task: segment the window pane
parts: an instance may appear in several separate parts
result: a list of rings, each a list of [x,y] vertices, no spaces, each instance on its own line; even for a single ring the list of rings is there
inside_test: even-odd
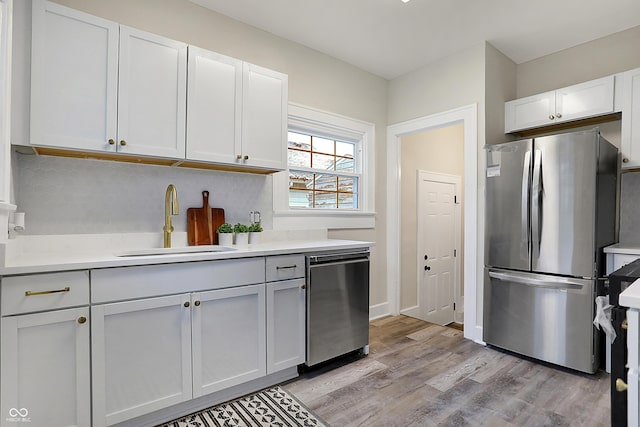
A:
[[[296,148],[305,150],[310,151],[311,145],[311,136],[293,132],[288,132],[288,148]]]
[[[337,209],[336,197],[337,193],[333,192],[315,192],[315,203],[314,207],[322,209]]]
[[[303,189],[312,188],[313,184],[313,174],[309,174],[301,172],[295,171],[290,171],[289,176],[289,189]]]
[[[311,191],[298,190],[290,189],[289,192],[289,207],[298,207],[309,208],[313,207],[312,204],[313,196],[313,192]]]
[[[311,156],[310,152],[306,151],[301,151],[289,149],[287,154],[288,156],[288,165],[295,167],[302,167],[311,168]]]
[[[350,177],[344,177],[340,176],[338,180],[338,191],[343,192],[353,193],[355,189],[354,188],[354,178]]]
[[[337,158],[336,163],[336,170],[348,172],[355,172],[355,164],[354,159],[350,158]]]
[[[333,191],[333,192],[337,191],[337,177],[333,175],[326,175],[316,174],[315,190]]]
[[[338,208],[347,209],[357,209],[357,195],[348,193],[338,193]]]
[[[313,137],[312,142],[312,147],[314,152],[324,153],[333,155],[335,152],[335,141],[333,140],[317,137]]]
[[[341,156],[354,158],[355,145],[351,143],[336,141],[336,155]]]
[[[335,157],[333,156],[321,154],[316,154],[314,153],[312,157],[312,168],[320,170],[329,170],[333,171],[335,164]]]

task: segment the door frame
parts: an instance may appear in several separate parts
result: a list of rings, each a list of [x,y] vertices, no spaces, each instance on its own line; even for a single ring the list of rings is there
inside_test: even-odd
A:
[[[464,337],[482,343],[482,312],[478,313],[477,295],[482,295],[482,289],[478,289],[478,278],[482,273],[477,271],[478,262],[482,265],[484,258],[483,248],[478,246],[479,219],[478,200],[478,164],[479,160],[477,104],[470,105],[388,126],[387,131],[387,231],[387,295],[390,313],[399,315],[400,289],[400,220],[401,216],[400,183],[401,166],[400,161],[400,140],[402,136],[443,127],[462,122],[464,131],[464,166],[465,174],[464,187],[465,191],[464,226],[465,243],[464,248],[464,325]]]
[[[462,176],[440,173],[430,171],[418,170],[416,176],[417,184],[416,182],[417,214],[416,227],[417,235],[421,236],[421,222],[418,213],[423,205],[420,201],[423,196],[420,190],[421,182],[425,180],[437,182],[442,182],[455,185],[455,193],[457,196],[462,184]],[[421,268],[423,259],[421,257],[424,250],[423,244],[417,239],[416,277],[417,291],[417,305],[420,313],[422,313],[421,298],[421,292],[422,288],[421,283],[422,272]],[[454,297],[453,302],[455,307],[460,307],[459,303],[460,289],[460,257],[456,256],[454,260],[453,282],[454,288]],[[455,248],[459,251],[462,245],[461,238],[460,215],[460,203],[454,203],[454,236],[453,236]],[[457,321],[456,311],[454,308],[452,321]]]

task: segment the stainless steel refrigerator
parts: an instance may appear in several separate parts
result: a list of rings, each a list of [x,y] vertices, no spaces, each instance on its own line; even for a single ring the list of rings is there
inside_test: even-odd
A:
[[[595,130],[567,133],[487,146],[485,264],[483,338],[488,344],[548,362],[589,373],[595,372],[599,363],[599,336],[593,325],[595,298],[600,289],[598,279],[604,271],[602,248],[615,242],[618,151]]]

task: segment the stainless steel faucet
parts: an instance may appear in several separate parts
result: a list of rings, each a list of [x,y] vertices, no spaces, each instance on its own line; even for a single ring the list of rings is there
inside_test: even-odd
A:
[[[174,230],[171,217],[173,215],[178,215],[178,204],[177,191],[174,185],[170,184],[166,189],[165,202],[165,224],[163,229],[164,231],[164,248],[171,248],[171,234]]]

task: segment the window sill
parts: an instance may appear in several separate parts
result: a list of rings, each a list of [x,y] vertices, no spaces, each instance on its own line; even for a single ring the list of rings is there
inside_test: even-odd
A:
[[[324,228],[329,229],[354,229],[375,228],[375,212],[335,211],[317,211],[295,210],[286,210],[284,211],[275,211],[273,215],[273,230],[298,230]]]

